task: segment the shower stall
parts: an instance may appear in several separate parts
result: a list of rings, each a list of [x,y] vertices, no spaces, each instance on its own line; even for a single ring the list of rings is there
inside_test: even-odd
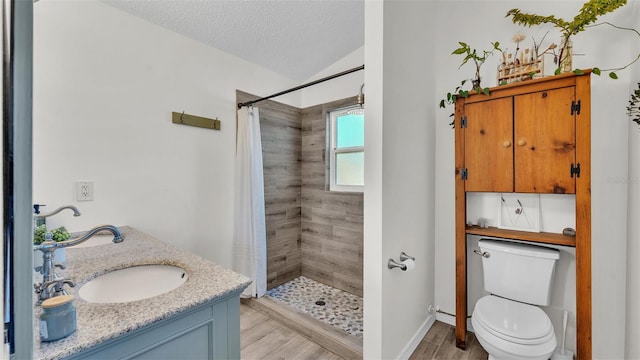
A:
[[[328,192],[327,177],[327,113],[332,110],[358,104],[358,97],[349,98],[301,109],[272,101],[261,101],[259,105],[264,177],[264,191],[267,246],[267,297],[333,326],[362,341],[363,249],[363,193]],[[237,90],[237,101],[241,103],[257,99],[257,97]]]

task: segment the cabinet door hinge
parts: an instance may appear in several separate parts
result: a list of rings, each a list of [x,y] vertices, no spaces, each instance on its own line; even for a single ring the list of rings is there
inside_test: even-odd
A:
[[[462,116],[461,119],[460,124],[461,128],[466,128],[467,126],[467,118],[466,116]]]
[[[571,115],[578,114],[579,116],[580,112],[581,104],[581,100],[578,100],[577,103],[574,101],[572,101],[571,106]]]
[[[462,170],[461,168],[461,179],[463,180],[467,180],[468,176],[468,170],[467,168],[463,168]]]
[[[570,173],[572,179],[574,176],[574,175],[579,178],[580,176],[580,163],[575,164],[571,163]]]

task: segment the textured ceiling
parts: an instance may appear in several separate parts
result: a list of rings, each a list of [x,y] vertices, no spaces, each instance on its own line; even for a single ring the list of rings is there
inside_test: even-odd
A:
[[[161,26],[237,56],[253,63],[258,64],[294,80],[305,80],[360,47],[364,44],[364,0],[101,0],[105,3]]]

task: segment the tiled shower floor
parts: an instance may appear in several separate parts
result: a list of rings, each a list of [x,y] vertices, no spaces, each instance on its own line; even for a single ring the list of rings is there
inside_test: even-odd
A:
[[[362,338],[363,332],[363,298],[326,285],[302,276],[297,278],[270,290],[266,293],[272,298],[282,302],[312,316],[314,318],[339,328],[354,336]],[[324,302],[324,305],[319,305],[315,302]]]

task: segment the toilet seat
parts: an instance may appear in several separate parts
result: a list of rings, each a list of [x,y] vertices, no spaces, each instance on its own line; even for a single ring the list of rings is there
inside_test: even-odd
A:
[[[549,318],[541,309],[536,306],[522,303],[492,295],[488,295],[478,300],[474,309],[471,321],[477,338],[486,351],[496,359],[548,359],[557,344],[553,327]]]
[[[537,306],[526,304],[503,298],[496,296],[490,295],[482,298],[477,301],[473,314],[479,324],[486,330],[496,336],[505,340],[516,343],[526,345],[533,345],[547,342],[550,338],[555,336],[553,326],[548,316]]]

